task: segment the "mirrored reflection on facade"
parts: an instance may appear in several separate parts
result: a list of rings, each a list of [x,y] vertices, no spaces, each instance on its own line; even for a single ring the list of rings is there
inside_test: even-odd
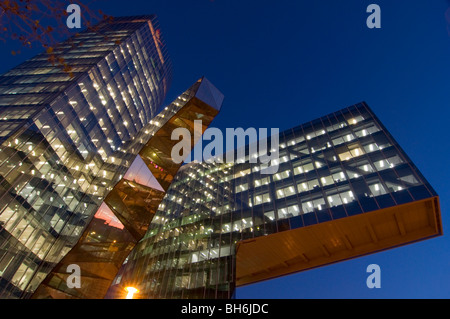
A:
[[[259,164],[243,163],[192,163],[183,165],[166,194],[145,236],[132,252],[113,283],[115,287],[131,284],[139,289],[139,298],[232,298],[236,287],[236,245],[242,241],[358,215],[437,196],[435,192],[366,104],[360,103],[281,133],[280,142],[279,171],[275,174],[263,175]],[[110,298],[116,297],[111,293]]]
[[[94,31],[87,30],[55,47],[53,53],[73,67],[72,74],[62,71],[59,66],[52,63],[45,52],[23,63],[0,77],[0,298],[28,298],[49,272],[76,243],[108,193],[123,176],[140,150],[139,138],[145,135],[145,128],[159,111],[169,87],[171,78],[171,67],[155,16],[139,16],[118,18],[100,23]]]

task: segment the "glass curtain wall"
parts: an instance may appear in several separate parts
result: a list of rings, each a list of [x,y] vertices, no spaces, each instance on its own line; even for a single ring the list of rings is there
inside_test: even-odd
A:
[[[0,77],[0,298],[25,298],[31,294],[52,268],[74,245],[108,193],[121,178],[131,164],[139,150],[133,141],[157,113],[166,95],[171,80],[171,66],[159,30],[155,15],[118,18],[103,22],[56,46],[53,51],[54,56],[62,59],[73,69],[69,72],[65,71],[45,52],[23,63]]]
[[[239,241],[334,220],[435,196],[435,192],[366,104],[360,103],[281,133],[280,138],[279,168],[277,173],[269,175],[261,174],[260,164],[242,163],[190,163],[181,168],[163,200],[145,237],[136,247],[122,268],[114,283],[135,284],[140,291],[139,298],[232,298],[235,288],[235,248]]]

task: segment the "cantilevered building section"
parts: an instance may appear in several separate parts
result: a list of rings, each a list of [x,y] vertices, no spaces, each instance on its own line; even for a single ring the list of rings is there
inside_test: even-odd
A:
[[[442,230],[438,197],[436,193],[367,105],[361,103],[284,132],[280,136],[279,172],[272,175],[261,174],[260,164],[224,164],[191,163],[181,168],[162,202],[144,239],[137,245],[114,282],[115,292],[131,284],[139,290],[138,298],[231,298],[236,287],[368,254],[440,235]],[[109,297],[121,297],[119,293]]]
[[[63,71],[58,63],[52,64],[47,53],[40,54],[0,76],[0,298],[29,298],[47,275],[75,245],[107,195],[122,178],[145,143],[145,129],[160,109],[170,84],[171,68],[155,16],[120,17],[102,22],[92,30],[88,30],[54,47],[53,54],[58,58],[62,58],[72,69],[71,73]]]

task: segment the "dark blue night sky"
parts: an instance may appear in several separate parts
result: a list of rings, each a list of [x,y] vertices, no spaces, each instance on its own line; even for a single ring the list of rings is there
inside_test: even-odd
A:
[[[237,298],[450,298],[450,241],[448,237],[450,221],[450,169],[449,118],[450,114],[450,19],[446,21],[446,12],[450,7],[450,3],[444,0],[391,1],[385,0],[306,1],[170,0],[97,0],[91,5],[113,16],[157,13],[163,36],[173,63],[173,83],[166,102],[172,100],[204,74],[225,96],[224,106],[212,125],[224,130],[228,127],[278,128],[282,131],[362,101],[367,102],[440,196],[444,236],[356,259],[237,289]],[[0,74],[40,51],[22,49],[22,53],[15,57],[9,53],[18,47],[1,43],[0,48]],[[369,29],[366,25],[366,8],[373,2],[381,7],[381,29]],[[374,263],[381,267],[381,289],[369,289],[366,285],[366,266]]]

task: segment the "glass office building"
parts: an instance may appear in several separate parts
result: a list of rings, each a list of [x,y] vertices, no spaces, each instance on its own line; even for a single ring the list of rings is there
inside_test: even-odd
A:
[[[64,71],[59,63],[52,62],[52,55],[42,53],[0,76],[0,298],[28,298],[51,270],[75,244],[112,187],[121,179],[139,152],[134,141],[159,111],[168,90],[171,78],[171,66],[155,16],[121,17],[102,22],[94,28],[85,31],[54,47],[52,54],[73,68],[70,72]]]
[[[190,163],[182,167],[167,192],[143,240],[137,245],[117,276],[108,298],[118,297],[117,292],[130,285],[140,290],[136,298],[232,298],[236,287],[387,249],[442,234],[438,196],[366,103],[360,103],[286,131],[280,134],[278,172],[274,174],[261,174],[261,165],[249,163],[248,155],[245,163]]]
[[[124,261],[135,246],[144,236],[166,192],[186,157],[220,110],[224,96],[206,78],[202,77],[151,120],[134,140],[132,148],[140,150],[130,167],[124,175],[107,194],[104,201],[87,226],[76,245],[53,268],[32,295],[32,299],[99,299],[104,298]],[[182,154],[179,160],[172,160],[172,150],[179,141],[171,136],[177,129],[188,133],[191,144],[188,151]],[[78,287],[74,286],[72,270],[75,266],[78,270]],[[201,125],[196,121],[201,118]]]

